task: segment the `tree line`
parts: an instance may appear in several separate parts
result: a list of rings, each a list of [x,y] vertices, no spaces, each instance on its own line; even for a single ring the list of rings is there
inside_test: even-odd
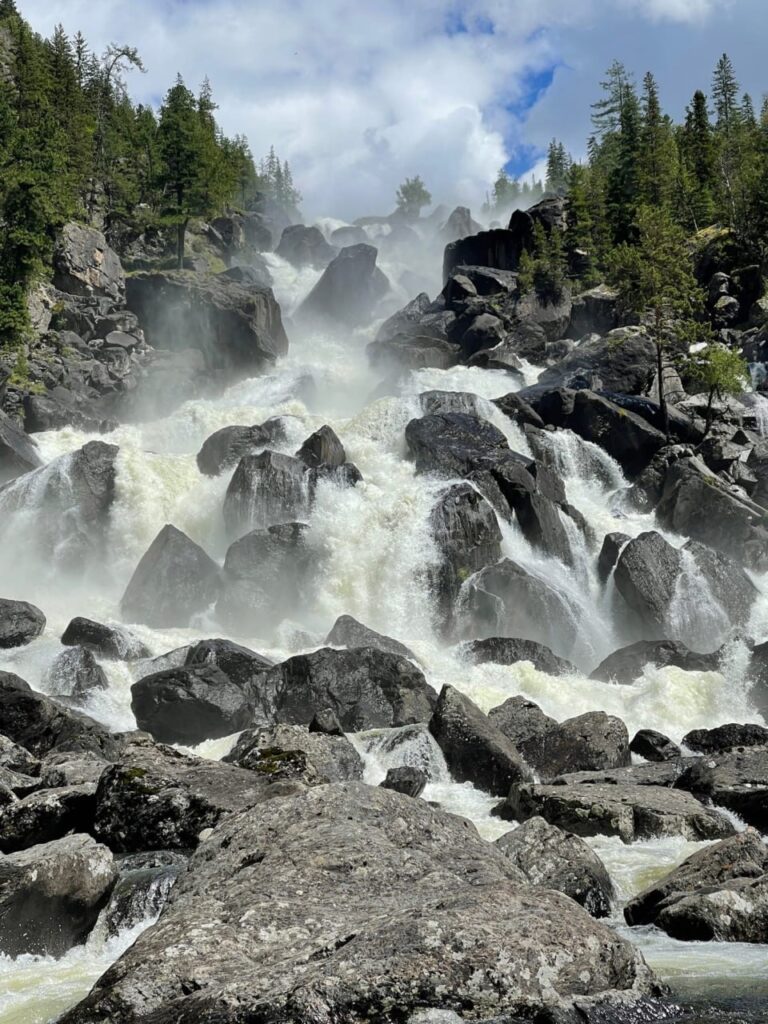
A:
[[[100,56],[92,52],[81,32],[71,38],[59,26],[48,40],[35,33],[17,12],[14,0],[0,0],[0,217],[3,227],[0,243],[0,351],[18,348],[30,334],[26,297],[35,280],[46,273],[52,257],[57,233],[67,220],[78,219],[103,226],[107,233],[118,223],[175,228],[178,264],[183,267],[185,232],[191,217],[209,218],[231,206],[246,209],[260,193],[270,195],[288,207],[296,207],[301,200],[287,162],[281,162],[273,150],[257,167],[244,135],[226,136],[217,122],[211,86],[206,80],[195,94],[179,75],[166,94],[159,111],[131,100],[126,85],[127,74],[144,70],[140,55],[133,47],[111,45]]]

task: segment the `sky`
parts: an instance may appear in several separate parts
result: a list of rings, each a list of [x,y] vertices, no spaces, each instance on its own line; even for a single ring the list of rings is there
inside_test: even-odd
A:
[[[97,0],[16,0],[19,11],[38,32],[48,36],[59,21],[73,35],[79,28],[98,53],[111,42],[137,46],[144,60],[147,73],[132,72],[127,83],[134,99],[157,105],[178,71],[195,90],[206,76],[211,80],[221,125],[227,134],[245,134],[257,159],[273,145],[280,156],[288,159],[303,195],[306,220],[323,215],[345,219],[392,210],[396,187],[406,176],[421,175],[437,201],[479,207],[502,165],[520,175],[540,170],[549,139],[560,138],[577,158],[583,155],[589,130],[589,104],[599,97],[599,83],[612,59],[620,59],[640,80],[647,69],[656,73],[666,110],[680,118],[695,88],[708,89],[714,64],[723,51],[730,53],[742,84],[758,102],[768,86],[768,73],[762,70],[768,27],[768,0]]]

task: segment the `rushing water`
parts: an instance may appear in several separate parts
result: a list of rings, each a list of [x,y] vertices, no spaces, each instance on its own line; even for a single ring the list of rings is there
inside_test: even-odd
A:
[[[322,483],[309,522],[308,540],[321,566],[309,606],[276,629],[234,638],[276,660],[319,645],[338,616],[346,613],[410,645],[435,688],[451,682],[486,710],[522,692],[559,720],[599,708],[623,718],[629,730],[656,728],[678,741],[689,729],[758,719],[745,694],[744,650],[735,644],[723,673],[650,669],[631,687],[591,681],[587,674],[611,651],[637,638],[613,615],[614,592],[597,580],[594,553],[575,537],[575,565],[569,566],[532,548],[513,524],[503,524],[503,553],[559,586],[578,609],[577,675],[554,678],[524,662],[513,666],[471,665],[441,640],[434,628],[426,571],[438,557],[428,526],[429,513],[445,482],[417,477],[405,451],[404,428],[420,411],[418,395],[432,389],[474,393],[479,411],[504,432],[515,450],[530,454],[525,435],[489,402],[516,388],[507,373],[463,367],[415,372],[382,388],[364,353],[374,328],[350,334],[293,336],[290,354],[269,375],[240,382],[215,399],[193,401],[151,422],[121,426],[104,440],[119,445],[117,492],[107,533],[108,564],[95,566],[71,559],[70,539],[81,528],[65,505],[68,457],[92,437],[70,428],[36,436],[47,465],[0,494],[0,572],[4,595],[31,600],[44,610],[49,620],[44,635],[31,646],[4,653],[3,665],[43,692],[49,688],[47,669],[62,647],[58,639],[70,618],[78,614],[105,621],[119,621],[118,603],[137,561],[166,522],[175,524],[221,562],[227,545],[221,508],[231,472],[210,479],[199,474],[194,456],[210,433],[226,425],[259,423],[275,415],[285,416],[288,438],[276,448],[292,454],[313,430],[330,423],[365,480],[347,491]],[[79,999],[139,930],[107,943],[97,934],[57,962],[39,958],[0,959],[0,1023],[44,1022]],[[622,496],[627,484],[618,465],[599,449],[562,430],[549,436],[550,459],[566,485],[569,501],[583,513],[599,539],[615,529],[633,536],[656,526],[652,516],[627,511]],[[680,944],[651,929],[624,931],[641,946],[652,965],[686,994],[768,987],[766,950],[723,944]],[[469,818],[490,841],[511,827],[489,815],[494,801],[471,786],[452,783],[439,749],[422,736],[388,753],[386,733],[353,737],[365,758],[367,781],[378,783],[389,764],[403,763],[404,751],[430,770],[425,797]],[[696,845],[670,839],[628,846],[600,837],[592,843],[607,865],[623,901],[696,849]],[[693,565],[686,565],[676,596],[673,623],[676,636],[703,642],[722,628],[722,613],[715,596],[703,589]],[[133,728],[129,691],[141,667],[105,662],[110,688],[92,693],[87,711],[116,729]],[[211,617],[202,616],[187,629],[159,630],[131,627],[156,655],[204,636],[226,635]],[[276,256],[269,257],[283,311],[289,312],[317,280],[315,271],[296,272]],[[753,636],[768,639],[768,603],[764,579],[755,580],[761,592],[753,614]],[[55,514],[46,518],[40,507],[53,485],[65,498]],[[203,744],[203,756],[221,757],[231,741]],[[526,381],[536,380],[537,368],[525,366]],[[665,535],[678,546],[684,538]]]

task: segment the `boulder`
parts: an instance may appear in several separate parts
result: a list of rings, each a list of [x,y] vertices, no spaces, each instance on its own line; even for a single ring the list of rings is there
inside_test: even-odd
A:
[[[373,648],[416,661],[416,657],[408,647],[396,640],[378,633],[348,615],[342,615],[337,620],[324,642],[329,646],[353,648]]]
[[[495,844],[527,878],[532,885],[562,892],[585,908],[594,918],[609,917],[615,895],[614,888],[605,866],[584,840],[547,823],[543,818],[534,817],[498,839]]]
[[[308,467],[314,469],[324,465],[333,468],[341,467],[346,461],[346,455],[343,445],[331,427],[324,425],[307,439],[296,453],[296,457]]]
[[[247,426],[230,426],[222,428],[207,438],[197,455],[197,463],[201,473],[210,476],[220,475],[223,471],[237,464],[243,456],[256,454],[273,444],[285,439],[285,430],[281,417],[273,417],[261,425]]]
[[[164,907],[175,883],[187,862],[186,855],[171,851],[158,851],[147,854],[135,854],[124,857],[120,860],[120,874],[110,895],[109,901],[103,912],[103,921],[109,937],[113,938],[150,918],[157,918]]]
[[[565,658],[570,654],[577,640],[579,629],[579,610],[570,596],[511,560],[505,559],[476,573],[466,582],[462,616],[465,634],[482,639],[506,636],[531,640],[549,647],[560,657]]]
[[[460,344],[462,355],[467,360],[483,350],[495,349],[506,340],[507,331],[503,322],[499,317],[487,312],[476,315],[461,336]]]
[[[310,266],[318,270],[324,270],[337,254],[337,249],[328,243],[318,227],[299,224],[285,227],[275,253],[297,268]]]
[[[197,846],[202,831],[212,827],[225,816],[255,804],[269,795],[269,786],[265,779],[252,772],[237,767],[186,755],[172,748],[137,741],[127,746],[119,761],[109,766],[102,775],[96,793],[95,836],[116,852],[127,853],[155,850],[190,850]],[[296,791],[288,785],[287,792]]]
[[[447,281],[457,267],[470,266],[486,267],[499,270],[514,271],[518,269],[520,256],[524,246],[522,239],[515,233],[505,229],[492,229],[474,234],[451,242],[445,248],[443,264],[443,280]]]
[[[440,230],[441,237],[448,243],[476,233],[482,230],[482,226],[473,220],[469,208],[462,206],[457,206],[451,213]]]
[[[54,750],[41,759],[39,766],[39,785],[41,789],[54,789],[64,787],[95,785],[108,762],[100,755],[90,751],[76,752]]]
[[[694,768],[689,768],[677,776],[674,785],[688,790],[720,807],[724,807],[738,815],[742,820],[763,832],[768,834],[768,747],[749,747],[736,749],[694,760]]]
[[[626,727],[620,719],[601,712],[591,712],[567,720],[554,727],[520,742],[520,750],[525,758],[536,770],[543,781],[549,781],[564,773],[618,768],[630,764],[629,738]]]
[[[605,335],[619,326],[617,303],[618,296],[616,292],[604,283],[578,294],[573,301],[569,335],[574,338],[578,339],[591,334]]]
[[[363,228],[355,225],[345,225],[332,231],[329,237],[332,245],[338,248],[343,248],[348,246],[367,242],[368,236]]]
[[[0,852],[8,854],[62,838],[72,832],[91,832],[93,826],[95,806],[94,795],[97,787],[93,782],[50,789],[40,789],[6,805],[0,812]]]
[[[722,753],[736,748],[753,747],[768,747],[768,728],[755,724],[742,724],[730,723],[711,729],[702,729],[694,730],[686,734],[682,740],[683,745],[694,751],[707,754],[714,753]]]
[[[307,768],[311,769],[314,783],[361,780],[363,776],[363,761],[352,743],[344,736],[310,731],[304,726],[282,724],[243,732],[232,750],[223,760],[263,775],[270,779],[293,779],[297,766],[302,765],[303,771],[299,778],[306,782]],[[303,761],[295,755],[305,755]]]
[[[457,345],[443,338],[425,335],[400,334],[385,341],[376,340],[367,346],[367,354],[373,367],[398,372],[405,370],[417,370],[426,368],[449,369],[459,362],[461,353]]]
[[[32,690],[26,682],[13,674],[0,672],[0,720],[5,736],[24,747],[37,757],[41,757],[53,750],[90,751],[109,759],[117,757],[122,746],[122,738],[109,732],[107,728],[87,716],[71,710]]]
[[[679,747],[663,734],[652,729],[642,729],[637,732],[630,743],[630,751],[648,761],[655,762],[661,762],[673,760],[680,757],[681,752]]]
[[[471,414],[455,412],[429,415],[410,421],[406,428],[406,441],[419,473],[435,473],[451,477],[464,476],[488,463],[503,461],[512,457],[506,438],[500,430],[485,420]],[[527,461],[518,456],[516,461]]]
[[[15,742],[4,735],[0,734],[0,769],[11,772],[29,776],[37,776],[40,771],[40,760],[24,747]]]
[[[494,399],[493,403],[509,418],[521,426],[529,425],[544,430],[545,423],[533,407],[516,392],[512,392],[500,398]]]
[[[604,659],[591,674],[590,678],[606,682],[613,681],[625,684],[630,684],[641,677],[645,668],[649,664],[661,668],[672,665],[687,671],[717,671],[719,666],[720,651],[710,654],[701,654],[691,651],[680,641],[660,640],[662,641],[640,641],[616,651]]]
[[[297,310],[296,317],[299,321],[310,324],[325,320],[353,327],[369,322],[377,304],[388,293],[390,286],[386,277],[376,264],[378,254],[376,248],[367,244],[357,244],[343,249],[329,264],[318,282]]]
[[[94,228],[70,221],[61,230],[54,255],[54,285],[61,291],[79,296],[107,298],[118,304],[122,303],[125,292],[126,280],[119,258],[107,243],[103,234]]]
[[[516,346],[521,356],[528,352],[533,353],[528,347],[531,336],[536,339],[536,345],[540,345],[538,330],[532,335],[531,328],[539,328],[545,344],[558,341],[566,335],[571,320],[572,310],[572,297],[570,287],[567,283],[556,293],[541,295],[535,289],[520,298],[515,313],[520,329],[519,338],[528,344]]]
[[[488,718],[519,750],[524,743],[538,739],[558,726],[557,721],[544,713],[536,703],[521,695],[509,698],[501,705],[490,710]]]
[[[420,769],[407,766],[402,766],[388,769],[385,779],[380,784],[381,788],[392,790],[414,798],[419,797],[425,788],[428,780],[426,774]]]
[[[269,672],[265,681],[265,688],[274,702],[276,721],[292,724],[309,724],[318,710],[331,709],[346,732],[351,732],[374,728],[386,728],[426,721],[430,718],[437,697],[420,672],[408,659],[373,648],[342,650],[324,648],[311,653],[292,657]]]
[[[413,299],[404,307],[384,321],[377,333],[375,341],[380,345],[398,337],[407,336],[412,333],[418,334],[422,318],[430,311],[431,301],[428,294],[422,292]]]
[[[117,872],[111,852],[88,835],[73,835],[0,858],[0,918],[4,922],[0,939],[0,951],[6,956],[15,958],[24,955],[60,957],[72,947],[83,943],[92,929],[117,877]]]
[[[620,532],[612,532],[605,536],[598,559],[597,569],[599,578],[603,583],[607,582],[613,571],[623,548],[631,539],[628,535]]]
[[[46,624],[46,617],[39,608],[27,602],[8,599],[0,599],[0,649],[8,649],[26,646],[42,634]]]
[[[156,537],[137,565],[121,601],[121,612],[128,621],[144,623],[155,628],[188,626],[192,616],[206,610],[217,597],[220,583],[220,569],[203,549],[173,525],[167,524]]]
[[[595,391],[603,389],[621,394],[639,395],[646,393],[652,382],[656,369],[656,353],[654,344],[641,328],[627,327],[611,331],[604,337],[583,341],[555,366],[546,369],[539,375],[539,384],[554,388],[589,388]]]
[[[535,816],[542,816],[550,823],[582,837],[598,835],[617,836],[626,844],[645,839],[680,836],[692,841],[720,839],[734,834],[735,829],[728,818],[705,807],[689,793],[654,785],[631,785],[590,783],[567,785],[525,785],[512,787],[506,801],[495,810],[501,816],[523,821]]]
[[[531,773],[515,746],[493,722],[470,700],[453,687],[446,685],[442,689],[428,728],[443,752],[453,779],[458,782],[471,782],[476,786],[495,795],[506,795],[511,785],[531,778]]]
[[[18,425],[18,424],[0,409],[0,486],[24,474],[40,467],[44,464],[36,445]]]
[[[215,667],[221,670],[235,684],[242,687],[255,685],[259,677],[272,667],[274,662],[246,647],[225,639],[210,639],[200,641],[186,649],[183,665],[189,668]]]
[[[538,671],[557,676],[574,674],[577,670],[570,662],[557,656],[545,645],[530,640],[508,637],[492,637],[481,640],[473,641],[465,645],[464,649],[471,660],[478,664],[490,662],[503,665],[512,665],[522,661],[530,661]]]
[[[470,823],[400,794],[354,782],[311,789],[297,797],[270,801],[221,824],[193,856],[159,922],[145,932],[96,985],[84,1001],[63,1016],[62,1024],[128,1023],[143,1020],[223,1021],[238,1016],[270,1024],[280,1021],[310,1022],[407,1020],[417,1008],[457,1008],[473,1019],[530,1014],[586,1015],[630,1008],[661,991],[638,950],[562,894],[520,885],[522,877],[509,860],[480,839]]]
[[[98,663],[92,651],[82,646],[73,646],[56,657],[46,674],[48,692],[54,695],[70,697],[77,702],[83,702],[93,690],[105,690],[109,688],[109,682],[104,671]]]
[[[288,340],[282,323],[280,308],[270,289],[241,284],[224,276],[204,276],[184,271],[158,271],[132,274],[127,281],[127,305],[139,318],[149,344],[158,349],[182,350],[195,349],[201,352],[208,370],[219,370],[227,373],[260,372],[274,365],[278,358],[288,351]]]
[[[768,941],[768,921],[765,902],[768,896],[768,849],[756,830],[748,829],[693,854],[665,876],[632,898],[623,911],[628,924],[632,926],[654,924],[675,938],[684,940],[764,942]]]
[[[224,520],[229,535],[236,539],[249,531],[300,520],[308,516],[310,498],[306,465],[298,459],[266,449],[261,454],[242,457],[228,487],[224,503]]]
[[[102,659],[134,661],[150,657],[152,653],[140,640],[128,631],[121,627],[103,624],[83,617],[75,617],[70,622],[61,637],[61,643],[66,646],[77,646],[87,649]]]

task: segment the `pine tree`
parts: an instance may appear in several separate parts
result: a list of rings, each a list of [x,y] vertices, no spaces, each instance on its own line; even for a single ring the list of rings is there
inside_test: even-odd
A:
[[[168,200],[166,215],[168,221],[175,224],[177,229],[177,259],[179,270],[184,266],[185,238],[189,219],[201,211],[200,164],[204,150],[204,141],[198,105],[194,95],[185,85],[182,76],[178,75],[175,84],[167,93],[161,108],[158,132],[161,162],[160,181]]]
[[[710,431],[714,411],[713,407],[715,398],[722,401],[728,396],[740,394],[750,387],[751,381],[748,364],[739,353],[719,343],[710,343],[702,350],[688,360],[686,367],[690,375],[703,387],[707,397],[707,405],[705,415],[705,438]]]
[[[714,195],[717,185],[715,144],[704,92],[697,90],[686,112],[685,124],[680,134],[680,145],[682,164],[680,180],[681,195],[685,197],[686,207],[689,211],[689,220],[694,228],[698,229],[711,223],[714,217]]]
[[[641,202],[648,205],[670,206],[678,174],[678,154],[671,121],[662,114],[657,85],[653,75],[649,71],[644,78],[643,87],[638,176],[638,184]]]
[[[592,112],[593,138],[599,140],[609,134],[620,131],[622,117],[626,103],[634,93],[634,87],[631,77],[622,62],[614,61],[609,68],[606,74],[606,79],[599,84],[606,96],[592,105]]]
[[[546,181],[546,191],[564,194],[567,187],[567,179],[570,163],[569,157],[563,143],[553,139],[549,145],[547,162]]]
[[[640,108],[637,96],[631,91],[625,98],[620,117],[620,129],[616,137],[612,161],[607,175],[606,204],[614,242],[618,244],[629,239],[633,231],[639,195],[639,156],[641,147]]]
[[[715,108],[717,129],[728,137],[733,131],[737,123],[739,116],[738,96],[739,86],[732,63],[728,55],[724,53],[718,62],[713,75],[712,96]]]
[[[396,197],[398,210],[405,215],[407,219],[412,220],[418,219],[421,209],[431,204],[432,198],[420,176],[416,174],[415,178],[407,178],[398,188]]]

